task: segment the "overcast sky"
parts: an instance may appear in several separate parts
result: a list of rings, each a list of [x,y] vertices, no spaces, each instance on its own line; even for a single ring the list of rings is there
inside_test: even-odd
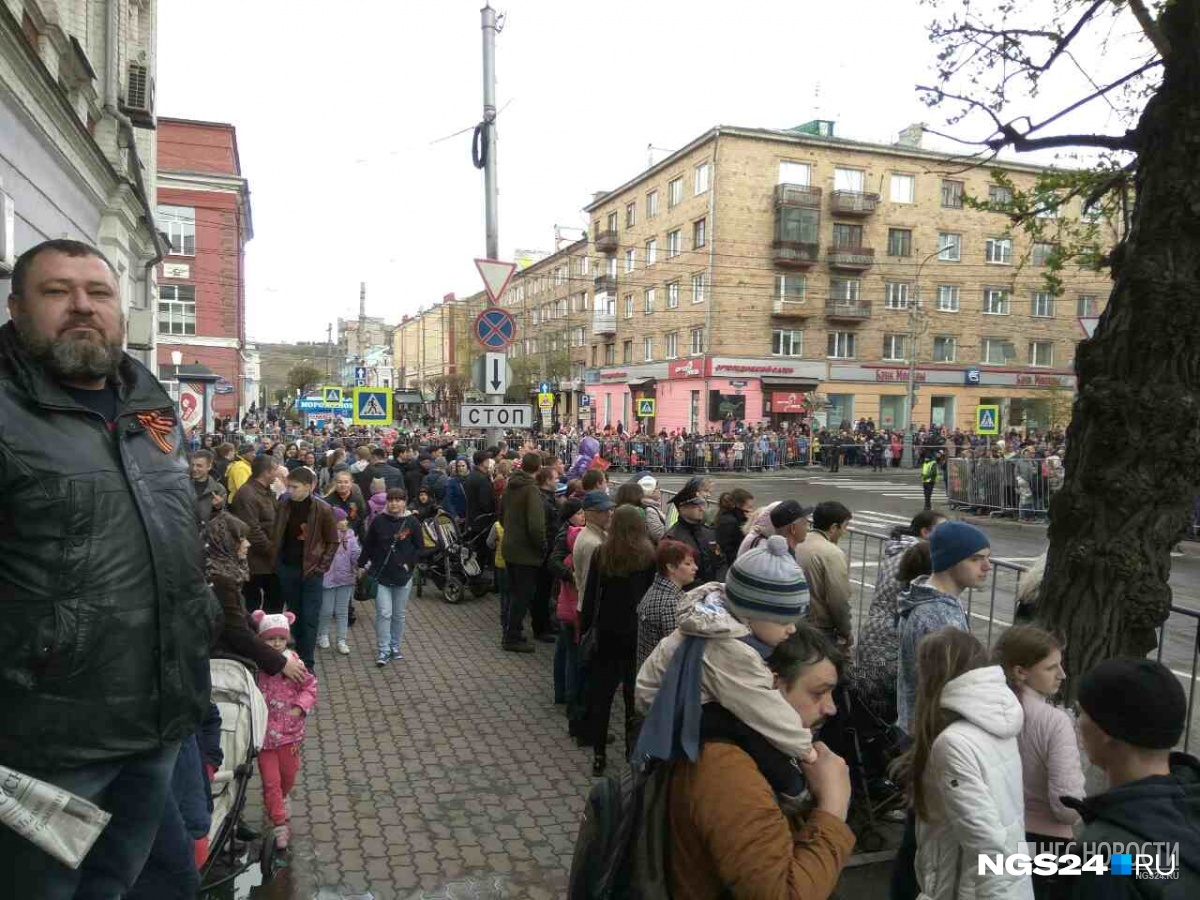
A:
[[[231,122],[237,129],[242,168],[251,185],[255,237],[247,249],[247,330],[253,341],[324,340],[326,323],[357,314],[359,281],[368,283],[367,313],[395,322],[453,292],[465,297],[482,287],[471,260],[484,254],[482,175],[470,165],[470,130],[482,115],[480,0],[203,0],[160,0],[157,98],[159,115]],[[887,142],[912,121],[942,127],[944,115],[921,104],[912,86],[927,81],[935,52],[924,30],[931,12],[914,0],[603,0],[512,0],[495,4],[507,17],[497,43],[500,251],[508,259],[516,249],[553,250],[553,226],[582,226],[582,208],[594,191],[617,187],[647,166],[647,145],[674,151],[716,124],[785,129],[818,116],[835,119],[839,136]]]

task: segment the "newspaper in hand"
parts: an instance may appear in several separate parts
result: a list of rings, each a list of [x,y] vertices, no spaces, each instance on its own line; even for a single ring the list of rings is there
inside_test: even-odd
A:
[[[63,789],[0,765],[0,823],[14,830],[72,869],[77,868],[111,818],[110,814],[91,803]]]

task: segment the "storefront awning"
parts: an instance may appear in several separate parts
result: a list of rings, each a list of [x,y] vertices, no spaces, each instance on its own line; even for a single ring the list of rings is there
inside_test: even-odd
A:
[[[641,378],[630,378],[627,383],[629,387],[646,387],[653,386],[656,382],[657,379],[652,377],[645,377]]]
[[[791,390],[808,392],[817,390],[819,385],[817,381],[810,379],[787,376],[764,376],[759,377],[763,387],[770,387],[787,388]]]

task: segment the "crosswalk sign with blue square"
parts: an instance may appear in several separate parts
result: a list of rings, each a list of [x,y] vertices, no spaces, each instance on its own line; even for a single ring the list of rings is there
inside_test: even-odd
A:
[[[979,405],[976,409],[976,434],[983,435],[998,435],[1000,428],[1000,409],[998,405]]]
[[[353,425],[391,425],[393,420],[393,398],[390,389],[384,388],[376,388],[356,387],[353,392]]]

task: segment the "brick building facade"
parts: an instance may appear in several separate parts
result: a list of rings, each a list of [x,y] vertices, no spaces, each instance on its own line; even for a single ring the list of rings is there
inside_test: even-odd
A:
[[[160,373],[170,374],[173,351],[181,352],[184,365],[203,364],[219,376],[213,406],[216,416],[242,415],[257,398],[258,386],[245,383],[245,290],[244,275],[245,245],[252,237],[249,186],[240,169],[235,128],[230,124],[160,118],[158,133],[157,223],[172,245],[159,270],[157,325],[157,359]]]

